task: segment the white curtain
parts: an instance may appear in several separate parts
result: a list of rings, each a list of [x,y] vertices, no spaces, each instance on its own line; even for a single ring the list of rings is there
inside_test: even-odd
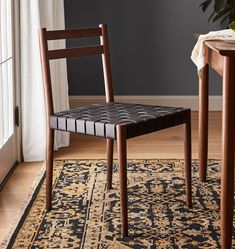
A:
[[[24,161],[40,161],[45,159],[46,133],[46,123],[45,108],[43,88],[42,73],[40,59],[38,32],[39,27],[45,27],[49,30],[58,29],[64,29],[65,25],[64,20],[64,0],[20,0],[20,8],[21,58],[21,86],[22,116],[22,138]],[[55,112],[62,111],[69,108],[68,95],[67,70],[65,60],[57,60],[50,63],[51,68],[52,86],[53,91],[54,107]],[[68,146],[69,142],[69,134],[64,132],[56,132],[55,139],[55,149],[62,147]],[[55,42],[49,43],[49,49],[65,47],[65,41],[57,41]]]

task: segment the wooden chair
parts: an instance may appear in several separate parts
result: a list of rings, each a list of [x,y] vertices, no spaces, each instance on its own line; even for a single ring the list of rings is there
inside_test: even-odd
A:
[[[126,140],[138,136],[182,124],[185,124],[185,165],[187,206],[191,208],[191,129],[191,113],[190,109],[135,104],[119,103],[114,102],[108,39],[107,30],[107,25],[102,24],[98,27],[81,29],[48,31],[44,28],[40,30],[40,39],[41,59],[43,71],[44,87],[47,121],[46,182],[46,207],[48,211],[53,207],[51,202],[52,196],[53,158],[54,130],[58,130],[81,133],[96,136],[102,137],[107,139],[107,189],[112,189],[113,141],[117,139],[119,171],[120,197],[121,201],[122,235],[127,237],[128,233],[127,192],[127,169]],[[62,58],[66,58],[95,55],[102,54],[102,57],[106,99],[106,103],[94,105],[87,107],[81,107],[74,109],[57,113],[53,112],[53,104],[49,61]],[[100,37],[100,44],[95,46],[86,46],[55,50],[48,50],[48,41],[51,40],[81,38],[84,37]]]

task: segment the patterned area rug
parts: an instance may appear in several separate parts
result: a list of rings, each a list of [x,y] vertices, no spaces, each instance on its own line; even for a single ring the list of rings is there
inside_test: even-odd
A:
[[[50,213],[45,213],[45,180],[42,179],[32,199],[10,241],[7,248],[76,248],[125,249],[132,248],[141,249],[200,248],[209,248],[214,249],[219,248],[220,233],[219,226],[220,167],[220,162],[212,160],[209,163],[209,175],[207,183],[200,183],[197,177],[197,165],[194,161],[193,194],[193,208],[189,210],[185,205],[184,169],[183,160],[131,160],[128,164],[129,238],[122,238],[120,234],[120,207],[118,185],[118,175],[116,163],[114,171],[113,190],[106,191],[105,161],[101,160],[93,161],[84,160],[84,161],[55,161],[53,205],[54,209]]]

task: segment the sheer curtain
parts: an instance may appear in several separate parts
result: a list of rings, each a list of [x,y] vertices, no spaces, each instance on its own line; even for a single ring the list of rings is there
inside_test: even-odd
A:
[[[38,33],[38,27],[46,27],[48,30],[53,29],[64,29],[64,0],[20,0],[20,13],[21,21],[20,25],[21,41],[21,89],[22,113],[22,138],[24,161],[40,161],[45,159],[46,133],[46,123],[44,98],[39,46]],[[58,60],[50,64],[51,68],[54,105],[54,110],[58,112],[69,108],[66,60]],[[55,139],[55,149],[69,145],[69,134],[64,132],[56,132]],[[65,46],[65,41],[57,41],[49,44],[49,48],[60,48]]]

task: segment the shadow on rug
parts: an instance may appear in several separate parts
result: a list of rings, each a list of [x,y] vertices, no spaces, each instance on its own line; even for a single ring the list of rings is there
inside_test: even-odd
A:
[[[119,199],[117,167],[115,163],[114,170],[113,189],[106,192],[105,160],[84,160],[82,161],[55,161],[54,181],[53,209],[50,213],[45,213],[45,180],[42,180],[16,230],[10,241],[8,248],[98,248],[118,249],[137,248],[143,249],[193,248],[219,248],[220,233],[219,226],[220,167],[220,161],[210,160],[209,164],[209,174],[207,183],[200,183],[197,176],[197,165],[194,161],[193,194],[193,209],[188,209],[185,204],[184,165],[182,160],[129,160],[128,165],[128,196],[129,218],[129,237],[123,239],[120,234],[120,203]]]

